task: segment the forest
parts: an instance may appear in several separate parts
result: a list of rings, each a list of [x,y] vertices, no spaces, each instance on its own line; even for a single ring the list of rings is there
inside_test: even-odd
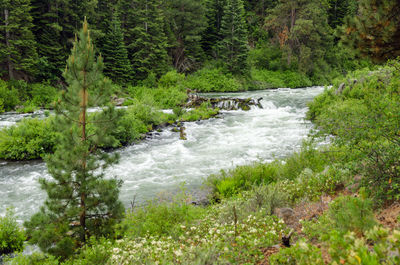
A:
[[[341,264],[400,264],[400,2],[393,0],[112,0],[0,0],[0,184],[9,190],[0,187],[0,207],[0,264],[72,265],[77,264]],[[133,193],[132,186],[156,188],[138,183],[143,165],[150,167],[143,174],[159,174],[146,182],[167,187],[171,181],[170,195],[160,193],[136,204],[135,199],[127,204],[126,192]],[[240,103],[226,109],[219,102],[225,98]],[[179,170],[197,180],[178,175]],[[201,190],[203,198],[193,198]]]

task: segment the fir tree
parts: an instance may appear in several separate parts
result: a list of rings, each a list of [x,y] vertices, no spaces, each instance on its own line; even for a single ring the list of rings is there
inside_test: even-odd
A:
[[[202,45],[203,49],[207,55],[217,59],[218,56],[216,52],[216,44],[222,39],[221,32],[220,34],[223,12],[224,7],[227,0],[206,0],[206,9],[207,27],[202,36]]]
[[[62,43],[61,33],[62,31],[61,21],[59,7],[60,7],[59,0],[55,1],[51,0],[32,0],[32,13],[34,26],[33,31],[37,41],[37,46],[38,54],[40,57],[39,71],[38,75],[39,79],[52,80],[60,78],[67,56],[67,50],[65,47],[66,43]]]
[[[244,18],[244,8],[242,0],[227,0],[224,10],[224,14],[222,18],[222,23],[221,34],[223,39],[219,43],[218,47],[221,57],[226,63],[230,71],[237,73],[243,73],[246,69],[246,63],[248,50],[247,45],[248,45],[247,36],[246,24]]]
[[[3,72],[3,77],[10,79],[23,79],[28,80],[32,78],[36,70],[37,59],[36,44],[32,30],[33,25],[30,11],[31,9],[30,0],[0,0],[0,33],[0,60]]]
[[[104,178],[104,170],[111,164],[116,161],[117,157],[109,155],[98,149],[104,144],[110,144],[116,140],[109,136],[116,114],[112,105],[108,103],[110,99],[110,82],[102,76],[103,63],[101,57],[96,60],[93,46],[87,24],[86,19],[79,34],[79,41],[76,39],[63,76],[69,85],[56,107],[56,120],[55,125],[60,133],[57,149],[54,154],[46,157],[47,166],[52,179],[40,179],[41,186],[47,193],[48,197],[40,211],[32,217],[30,221],[26,222],[27,233],[31,236],[31,242],[37,244],[44,251],[64,258],[73,253],[74,249],[85,243],[90,236],[100,236],[112,233],[112,226],[120,219],[124,209],[118,198],[120,182],[114,179]],[[88,108],[94,106],[102,107],[102,112],[88,115]]]
[[[162,5],[161,0],[134,0],[132,1],[125,1],[122,3],[121,12],[123,13],[125,34],[125,38],[131,64],[135,72],[134,77],[135,81],[146,79],[149,74],[153,73],[159,76],[166,72],[168,67],[167,40],[164,30],[165,26],[164,25],[165,16],[161,7]]]
[[[195,70],[200,64],[204,58],[204,53],[201,44],[201,36],[206,27],[205,6],[203,1],[182,0],[171,0],[166,2],[168,27],[172,33],[173,39],[171,39],[170,48],[170,52],[173,62],[174,67],[181,72],[189,72]]]
[[[327,1],[311,0],[280,0],[278,4],[271,10],[266,18],[265,26],[273,36],[272,41],[275,45],[279,46],[283,54],[284,61],[286,61],[286,66],[289,68],[297,67],[297,69],[305,73],[310,74],[317,69],[322,69],[326,65],[325,61],[326,53],[332,46],[333,42],[332,35],[332,31],[328,23],[328,12],[329,6]]]
[[[105,70],[106,75],[112,79],[116,83],[120,84],[124,84],[128,83],[131,79],[132,75],[132,68],[130,62],[128,58],[128,54],[127,50],[125,46],[123,33],[121,28],[121,24],[117,14],[114,14],[113,19],[109,27],[108,33],[105,38],[105,42],[101,52],[104,54]]]
[[[344,43],[358,51],[363,55],[371,58],[377,62],[383,62],[388,59],[400,56],[400,5],[399,1],[393,0],[360,0],[357,15],[349,19],[343,29],[344,34],[342,39]]]

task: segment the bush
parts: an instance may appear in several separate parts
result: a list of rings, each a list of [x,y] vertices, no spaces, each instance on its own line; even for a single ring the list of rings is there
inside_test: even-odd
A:
[[[335,199],[330,205],[328,211],[317,220],[307,222],[303,222],[303,232],[313,238],[319,238],[323,240],[330,240],[329,230],[335,230],[342,235],[346,234],[348,232],[353,232],[360,236],[372,228],[377,224],[372,209],[372,201],[355,197],[347,196],[343,196]]]
[[[5,216],[0,218],[0,256],[11,253],[21,251],[23,250],[23,244],[25,240],[25,235],[23,231],[19,226],[14,216],[14,212],[12,210],[8,209]]]
[[[270,265],[290,265],[294,264],[299,265],[320,264],[324,264],[322,257],[321,250],[318,248],[304,241],[298,241],[296,245],[289,248],[280,249],[279,253],[272,255],[269,259]]]
[[[209,107],[209,104],[205,103],[204,103],[199,107],[186,112],[182,113],[180,120],[188,122],[192,121],[203,120],[208,119],[215,116],[219,113],[219,109],[213,109]]]
[[[56,88],[47,84],[32,84],[31,87],[32,99],[32,103],[36,106],[45,107],[43,108],[48,108],[52,107],[51,104],[57,99],[58,93],[58,92]]]
[[[397,158],[400,154],[400,144],[398,140],[398,125],[400,121],[400,95],[397,86],[400,81],[400,76],[389,66],[372,72],[368,70],[359,71],[348,76],[345,88],[339,96],[334,93],[335,89],[327,90],[312,103],[307,117],[314,120],[319,126],[321,134],[332,134],[337,136],[331,140],[338,146],[348,148],[349,152],[356,153],[352,158],[357,162],[354,173],[364,175],[363,184],[366,188],[373,187],[370,191],[378,203],[387,200],[395,200],[400,198],[400,162]]]
[[[53,128],[51,119],[40,120],[38,119],[24,119],[16,125],[0,130],[0,159],[19,160],[26,160],[39,158],[48,153],[52,153],[56,142],[56,134]]]
[[[304,87],[308,87],[313,85],[312,81],[304,74],[287,70],[288,71],[273,71],[261,69],[255,69],[255,68],[251,70],[251,78],[256,82],[261,83],[258,85],[265,89],[270,88],[279,88],[286,87],[295,88]]]
[[[186,75],[178,73],[174,70],[175,71],[170,71],[165,74],[159,78],[158,85],[163,88],[168,88],[177,86],[179,84],[184,81]]]
[[[232,92],[237,91],[244,90],[244,88],[237,79],[233,77],[230,73],[224,73],[222,68],[204,68],[187,77],[187,81],[185,82],[185,86],[190,89],[200,92]]]
[[[235,195],[244,190],[249,190],[255,185],[268,184],[277,181],[277,163],[264,164],[264,163],[259,162],[251,165],[238,166],[234,169],[227,171],[222,170],[219,175],[212,175],[207,179],[207,184],[213,188],[214,194],[217,198],[221,196],[227,198]]]
[[[167,202],[161,202],[153,201],[148,203],[146,206],[134,209],[127,213],[127,214],[119,226],[119,233],[127,237],[132,238],[149,235],[157,236],[164,235],[175,235],[179,234],[181,225],[188,225],[194,220],[200,217],[203,212],[203,209],[195,206],[190,205],[183,201]]]
[[[18,92],[17,90],[13,88],[9,88],[6,82],[2,80],[0,80],[0,113],[3,111],[10,111],[14,109],[17,104],[19,104]]]

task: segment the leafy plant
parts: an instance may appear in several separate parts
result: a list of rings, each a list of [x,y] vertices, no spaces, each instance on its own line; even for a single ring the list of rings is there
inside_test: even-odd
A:
[[[11,253],[21,251],[23,250],[23,246],[25,239],[25,234],[23,230],[19,226],[14,216],[14,211],[8,208],[4,217],[0,217],[0,256]]]

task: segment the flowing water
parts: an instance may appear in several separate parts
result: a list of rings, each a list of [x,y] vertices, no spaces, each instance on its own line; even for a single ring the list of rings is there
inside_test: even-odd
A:
[[[134,197],[137,203],[153,198],[161,193],[168,193],[172,194],[178,190],[181,183],[185,182],[185,187],[189,190],[197,190],[207,175],[218,173],[220,169],[229,169],[237,165],[246,164],[256,161],[267,161],[286,156],[300,147],[302,141],[308,134],[311,124],[303,119],[307,110],[306,104],[324,90],[321,86],[301,89],[284,89],[228,94],[207,94],[207,96],[224,97],[262,98],[263,109],[254,108],[249,111],[223,111],[219,118],[185,124],[187,136],[187,141],[179,140],[179,133],[166,129],[149,140],[118,150],[121,156],[120,162],[108,170],[110,176],[115,176],[124,181],[121,191],[120,198],[128,208]],[[45,164],[39,160],[28,162],[0,162],[0,215],[4,213],[7,207],[14,207],[19,221],[25,220],[38,210],[47,195],[39,189],[38,179],[42,177],[49,178]],[[0,121],[5,124],[14,122],[23,117],[16,114],[10,115],[0,115]]]

